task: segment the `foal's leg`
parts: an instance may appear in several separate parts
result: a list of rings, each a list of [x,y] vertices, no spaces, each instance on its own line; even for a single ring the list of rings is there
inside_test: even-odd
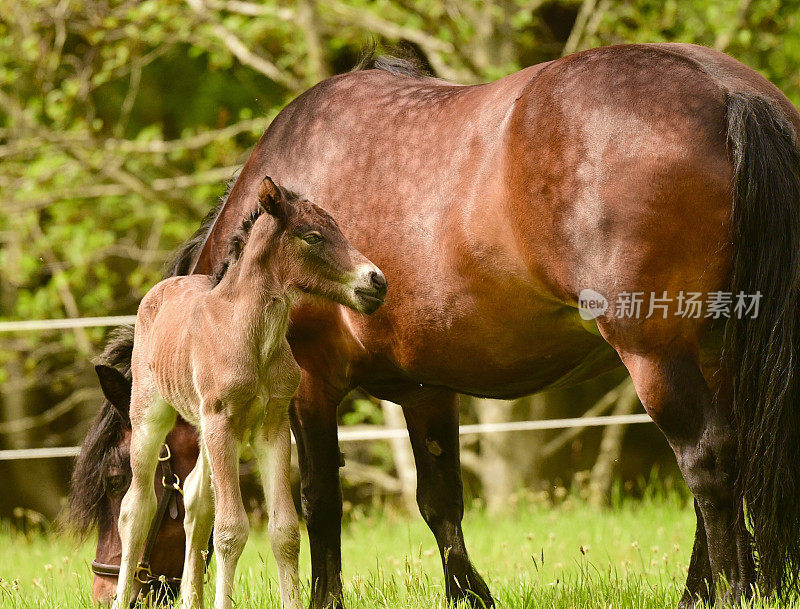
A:
[[[447,599],[451,601],[465,599],[474,607],[493,606],[494,602],[486,583],[471,564],[465,544],[461,524],[463,513],[463,493],[460,464],[460,454],[458,428],[459,416],[458,398],[453,392],[440,390],[416,391],[413,400],[405,401],[404,410],[417,468],[417,500],[422,515],[434,534],[439,548],[445,574]]]
[[[246,542],[249,532],[249,523],[242,499],[239,481],[239,443],[231,427],[226,409],[220,405],[205,407],[202,419],[202,436],[207,451],[212,477],[215,502],[214,541],[214,549],[217,563],[215,609],[230,609],[232,604],[233,585],[236,567]]]
[[[746,541],[739,518],[741,508],[734,494],[736,439],[725,405],[713,402],[711,394],[691,348],[676,349],[668,353],[621,353],[623,361],[630,372],[639,396],[647,411],[665,434],[675,453],[683,475],[696,500],[705,528],[709,560],[715,592],[724,579],[731,588],[722,591],[722,601],[737,600],[748,595],[755,576],[751,553],[742,551]]]
[[[176,417],[175,411],[168,405],[159,399],[141,395],[140,391],[135,386],[132,392],[131,411],[132,432],[130,446],[130,460],[132,476],[131,484],[122,501],[118,525],[122,548],[120,571],[114,603],[114,609],[127,608],[133,597],[133,577],[157,503],[153,480],[161,448],[168,433],[174,425]]]
[[[298,518],[292,495],[290,481],[291,439],[288,410],[289,400],[277,406],[272,399],[269,405],[270,411],[267,415],[256,450],[258,456],[260,472],[269,515],[268,528],[272,550],[277,564],[282,608],[287,609],[300,609],[298,565],[300,542]]]
[[[187,477],[184,486],[184,503],[185,509],[184,528],[186,536],[186,546],[185,559],[181,584],[182,604],[184,609],[203,607],[204,587],[204,578],[206,563],[203,557],[203,551],[207,551],[209,538],[214,520],[213,490],[211,484],[211,472],[204,446],[201,441],[200,453],[195,467]]]

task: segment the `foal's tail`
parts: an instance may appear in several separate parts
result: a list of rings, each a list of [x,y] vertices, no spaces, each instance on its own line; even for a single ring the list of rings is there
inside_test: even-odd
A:
[[[800,160],[795,131],[780,109],[763,97],[735,92],[727,98],[727,136],[734,166],[732,232],[735,246],[731,287],[735,301],[738,292],[761,295],[757,317],[752,318],[752,311],[741,318],[733,314],[726,329],[723,361],[733,378],[733,414],[739,440],[737,494],[744,502],[747,521],[753,532],[761,591],[782,596],[798,588],[800,564],[800,322]]]

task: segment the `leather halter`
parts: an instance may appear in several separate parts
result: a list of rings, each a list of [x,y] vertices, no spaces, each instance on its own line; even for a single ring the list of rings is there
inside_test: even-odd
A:
[[[155,574],[151,573],[150,562],[161,526],[173,500],[177,501],[176,494],[183,495],[180,478],[173,471],[170,463],[171,453],[168,444],[163,444],[158,460],[161,464],[162,476],[161,482],[164,490],[158,501],[156,511],[149,528],[143,553],[134,573],[134,579],[145,586],[153,587],[158,584],[165,584],[171,587],[180,586],[181,578]],[[120,565],[101,563],[94,560],[91,564],[91,570],[96,575],[102,576],[119,577]],[[210,559],[210,550],[205,562]]]

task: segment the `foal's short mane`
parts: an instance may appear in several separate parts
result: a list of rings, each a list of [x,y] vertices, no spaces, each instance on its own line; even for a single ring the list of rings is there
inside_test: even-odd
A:
[[[263,207],[259,206],[248,216],[244,219],[240,225],[233,233],[228,241],[225,256],[216,267],[211,276],[212,286],[218,285],[228,270],[241,256],[245,246],[250,236],[251,231],[256,221],[265,211]]]

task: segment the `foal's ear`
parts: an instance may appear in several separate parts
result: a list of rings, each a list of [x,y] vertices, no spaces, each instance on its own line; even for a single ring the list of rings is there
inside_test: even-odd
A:
[[[126,425],[130,425],[130,414],[129,416],[131,393],[131,381],[124,376],[120,371],[113,367],[104,365],[96,365],[95,370],[99,379],[101,387],[106,398],[116,410]]]
[[[265,177],[260,186],[258,195],[259,203],[268,214],[281,221],[285,221],[287,217],[287,202],[280,190],[270,177]]]

